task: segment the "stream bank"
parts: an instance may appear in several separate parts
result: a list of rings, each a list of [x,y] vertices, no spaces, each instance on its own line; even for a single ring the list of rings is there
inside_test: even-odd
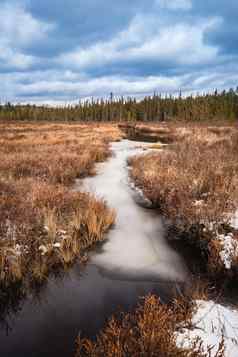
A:
[[[170,248],[165,239],[163,224],[155,211],[138,206],[133,197],[133,192],[128,182],[127,158],[131,155],[142,153],[144,149],[137,143],[124,140],[112,144],[113,157],[106,162],[98,164],[98,172],[96,176],[85,179],[83,189],[92,193],[101,198],[105,199],[109,205],[117,211],[117,219],[115,227],[108,234],[107,241],[91,254],[87,266],[82,266],[78,263],[68,272],[59,277],[51,277],[37,294],[29,294],[14,305],[14,309],[9,308],[8,314],[4,318],[0,331],[0,349],[1,355],[11,357],[26,357],[31,356],[38,357],[57,355],[58,357],[73,354],[74,348],[74,342],[80,330],[85,337],[94,337],[104,325],[109,317],[122,311],[131,311],[137,304],[142,296],[153,293],[160,297],[161,301],[167,302],[176,295],[188,280],[188,273],[185,263],[174,250]],[[76,183],[75,190],[82,189],[82,183]]]

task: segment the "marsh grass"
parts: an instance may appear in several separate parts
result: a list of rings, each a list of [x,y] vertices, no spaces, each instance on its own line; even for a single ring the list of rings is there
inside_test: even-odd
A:
[[[199,338],[192,343],[190,348],[186,349],[178,347],[176,343],[176,333],[186,327],[192,328],[192,317],[195,307],[191,301],[186,298],[179,298],[174,300],[169,304],[162,304],[157,296],[152,295],[148,295],[139,305],[134,312],[124,314],[119,318],[112,317],[97,337],[95,341],[83,338],[79,335],[76,342],[77,348],[76,357],[86,356],[97,357],[111,356],[109,357],[146,356],[150,357],[157,356],[170,357],[174,356],[189,357],[204,357],[209,355],[204,350],[202,346],[202,342]],[[223,357],[224,347],[221,340],[221,343],[216,354],[217,357]]]
[[[167,149],[157,153],[152,153],[139,157],[132,158],[129,162],[132,166],[131,175],[136,183],[155,206],[159,208],[160,212],[169,219],[170,224],[174,227],[177,235],[181,233],[182,238],[187,237],[191,244],[196,243],[206,252],[208,259],[208,267],[211,272],[227,273],[220,258],[221,246],[216,238],[218,234],[224,234],[232,230],[229,223],[230,217],[236,210],[238,206],[238,174],[237,151],[237,129],[233,127],[226,129],[212,130],[205,127],[190,127],[190,134],[175,143]]]
[[[175,139],[174,131],[173,128],[171,128],[164,126],[157,126],[155,125],[151,126],[139,124],[119,124],[119,128],[125,133],[125,135],[128,139],[142,141],[146,141],[154,143],[158,142],[166,144],[173,142]]]
[[[49,185],[45,183],[37,185],[37,193],[34,181],[26,182],[24,180],[19,183],[19,187],[15,185],[15,192],[13,206],[8,204],[8,213],[5,204],[0,205],[4,215],[9,214],[6,221],[1,222],[1,234],[0,251],[1,279],[7,282],[21,279],[25,276],[30,274],[32,278],[41,279],[47,276],[51,269],[60,265],[73,263],[74,259],[95,243],[104,239],[104,235],[114,222],[115,216],[114,211],[108,209],[105,202],[99,202],[92,196],[88,194],[70,191],[67,187]],[[28,199],[22,200],[22,195],[26,196],[27,193]],[[50,192],[50,196],[45,196],[48,192]]]
[[[112,140],[120,139],[120,133],[115,125],[87,125],[19,123],[0,123],[1,136],[0,141],[0,257],[0,283],[7,286],[19,281],[37,281],[42,282],[52,272],[70,265],[90,247],[105,238],[104,234],[113,225],[115,217],[114,212],[108,209],[105,202],[98,201],[91,195],[80,192],[75,192],[70,188],[75,179],[94,174],[95,163],[105,160],[110,154],[108,143]]]

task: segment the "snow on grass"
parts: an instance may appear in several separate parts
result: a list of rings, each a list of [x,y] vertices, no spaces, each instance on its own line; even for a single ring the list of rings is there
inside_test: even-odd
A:
[[[219,254],[221,260],[224,264],[225,268],[229,270],[232,266],[232,262],[238,257],[238,240],[235,238],[234,233],[230,232],[231,233],[223,234],[217,234],[217,237],[216,237],[219,241],[221,246],[221,250]],[[237,230],[238,228],[238,210],[237,210],[230,220],[230,224],[233,229]]]
[[[237,260],[238,256],[238,209],[233,215],[228,217],[230,228],[230,232],[223,234],[219,234],[215,222],[211,222],[203,229],[204,233],[208,231],[213,232],[215,240],[219,241],[220,247],[219,256],[226,270],[230,270],[232,268],[232,264]],[[195,201],[194,204],[195,206],[199,207],[202,205],[202,201]]]
[[[193,343],[197,341],[198,337],[202,341],[202,345],[205,351],[208,355],[211,348],[211,357],[215,356],[223,337],[224,337],[225,357],[238,357],[238,311],[223,306],[212,301],[196,300],[197,310],[192,319],[192,329],[184,329],[176,335],[176,338],[178,347],[187,348],[192,347]]]
[[[230,221],[232,227],[235,229],[238,229],[238,210],[237,210],[231,219],[231,223]]]
[[[48,252],[48,248],[44,245],[40,245],[39,247],[39,251],[40,251],[42,256],[43,256]]]
[[[222,249],[219,254],[220,257],[226,269],[231,269],[233,260],[238,256],[238,242],[234,237],[232,233],[230,233],[226,235],[222,234],[217,237],[219,239]]]
[[[56,248],[60,248],[61,247],[61,243],[57,242],[53,244],[53,247]]]

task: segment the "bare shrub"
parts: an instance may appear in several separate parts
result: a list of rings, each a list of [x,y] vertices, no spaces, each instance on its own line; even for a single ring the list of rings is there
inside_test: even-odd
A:
[[[170,305],[161,304],[159,299],[156,296],[150,295],[145,298],[144,302],[139,305],[135,312],[123,314],[121,319],[112,318],[101,333],[97,337],[95,342],[87,339],[82,339],[79,334],[77,341],[77,348],[76,357],[85,356],[95,357],[114,356],[122,357],[133,356],[158,356],[169,357],[173,356],[200,357],[208,356],[202,351],[201,341],[197,340],[191,348],[185,349],[177,347],[176,342],[176,337],[175,332],[181,328],[191,323],[191,318],[193,309],[193,305],[182,299],[176,300]]]

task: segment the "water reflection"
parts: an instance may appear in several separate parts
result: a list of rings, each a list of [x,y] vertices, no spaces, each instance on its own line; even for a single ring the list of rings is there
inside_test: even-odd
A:
[[[79,332],[84,336],[92,337],[102,328],[106,320],[112,315],[122,310],[127,311],[135,307],[141,297],[149,293],[156,293],[164,303],[178,293],[187,279],[187,272],[183,262],[177,254],[167,244],[164,238],[164,229],[161,221],[153,211],[138,206],[133,199],[131,190],[127,183],[127,177],[126,158],[130,155],[141,151],[135,142],[125,141],[113,144],[114,157],[107,162],[99,165],[99,175],[85,181],[85,187],[99,196],[105,198],[110,206],[117,209],[117,222],[115,228],[109,233],[107,242],[102,247],[92,254],[89,264],[85,268],[76,263],[73,269],[62,275],[51,277],[45,285],[31,290],[30,294],[14,295],[13,301],[9,300],[9,306],[5,305],[5,314],[0,310],[7,324],[0,329],[0,356],[7,357],[50,357],[54,356],[61,357],[73,355],[75,339]]]

